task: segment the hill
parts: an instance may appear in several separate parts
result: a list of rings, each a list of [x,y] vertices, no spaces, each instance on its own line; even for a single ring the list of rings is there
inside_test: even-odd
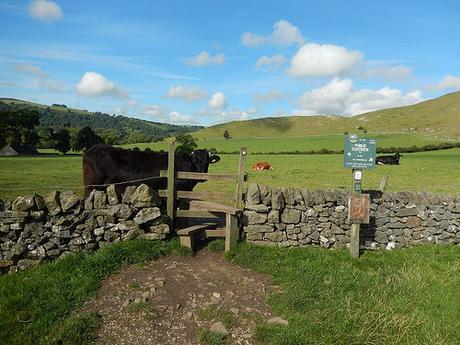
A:
[[[99,112],[91,112],[70,108],[65,105],[55,104],[49,106],[26,101],[8,98],[0,98],[0,114],[3,109],[8,108],[18,112],[18,116],[23,109],[37,111],[40,117],[40,125],[38,130],[48,127],[55,129],[60,129],[65,127],[73,131],[85,126],[89,126],[103,137],[108,138],[117,143],[121,143],[148,142],[183,133],[199,130],[203,126],[182,126],[148,121],[120,115],[111,115]]]
[[[200,140],[207,139],[222,138],[225,130],[229,132],[232,138],[294,137],[334,134],[342,134],[346,132],[361,132],[357,129],[361,127],[368,132],[377,133],[409,133],[433,139],[460,140],[460,92],[454,92],[441,97],[409,106],[380,110],[358,115],[351,117],[345,117],[332,115],[324,116],[299,116],[267,118],[243,121],[235,121],[208,127],[192,134]]]

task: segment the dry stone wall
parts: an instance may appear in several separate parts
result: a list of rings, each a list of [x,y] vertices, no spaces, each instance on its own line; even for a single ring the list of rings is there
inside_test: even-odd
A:
[[[160,207],[160,200],[157,193],[153,191],[145,184],[138,187],[129,186],[121,197],[116,194],[114,186],[109,186],[106,191],[93,191],[86,200],[82,200],[73,192],[52,192],[43,197],[38,195],[19,197],[12,202],[0,202],[0,273],[17,271],[35,265],[40,262],[61,256],[73,251],[88,250],[95,250],[107,244],[137,238],[143,238],[149,240],[161,240],[166,238],[170,231],[169,227]]]
[[[350,225],[347,220],[347,212],[348,194],[343,191],[332,191],[328,190],[312,191],[297,189],[272,189],[252,183],[248,188],[243,216],[243,228],[247,241],[257,244],[286,247],[316,245],[328,248],[346,247],[349,243],[350,233]],[[460,196],[455,197],[422,193],[382,193],[373,191],[371,195],[371,203],[370,224],[361,226],[360,248],[373,249],[389,249],[429,243],[460,244]]]

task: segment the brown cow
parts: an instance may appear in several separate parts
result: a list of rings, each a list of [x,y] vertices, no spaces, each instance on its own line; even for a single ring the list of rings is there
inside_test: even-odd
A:
[[[259,170],[270,170],[274,168],[267,162],[257,162],[259,163],[254,163],[252,166],[252,168],[254,171]]]

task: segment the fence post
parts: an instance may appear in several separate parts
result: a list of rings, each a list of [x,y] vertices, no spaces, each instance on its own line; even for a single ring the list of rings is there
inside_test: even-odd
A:
[[[380,181],[379,191],[384,192],[386,188],[388,180],[388,175],[383,175]]]
[[[244,175],[245,161],[247,153],[247,151],[245,147],[241,147],[240,149],[240,153],[237,180],[235,198],[236,198],[235,203],[235,208],[241,209],[243,206],[243,189]]]
[[[176,143],[174,139],[169,145],[168,158],[167,182],[167,214],[170,220],[172,228],[174,226],[175,212],[175,171],[175,153]]]

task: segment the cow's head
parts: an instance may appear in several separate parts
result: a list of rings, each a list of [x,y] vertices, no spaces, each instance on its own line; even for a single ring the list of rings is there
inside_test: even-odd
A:
[[[193,151],[191,155],[195,173],[196,172],[200,172],[207,173],[208,171],[208,167],[210,163],[215,163],[219,161],[220,157],[216,155],[211,155],[208,151],[204,149],[199,149],[201,150],[197,150]]]

